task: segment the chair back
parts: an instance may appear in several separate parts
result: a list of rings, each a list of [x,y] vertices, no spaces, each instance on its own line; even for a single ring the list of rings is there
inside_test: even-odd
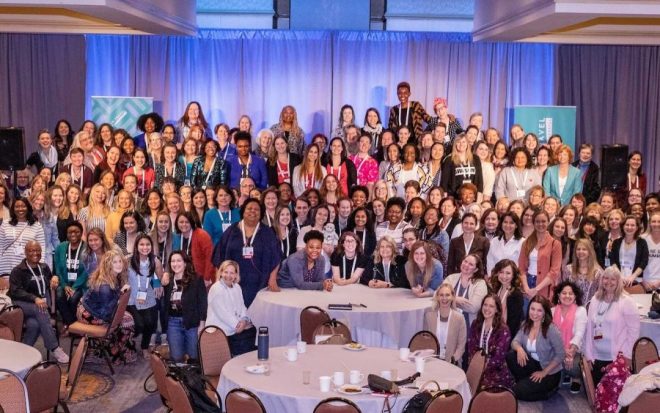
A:
[[[425,408],[424,413],[461,413],[463,405],[463,398],[456,390],[442,390],[434,395]]]
[[[641,284],[635,284],[637,285],[632,285],[628,287],[625,287],[624,290],[629,294],[646,294],[646,290],[644,288]]]
[[[653,340],[647,337],[640,337],[634,344],[632,356],[632,373],[636,374],[647,365],[658,361],[659,357],[658,354],[658,350]]]
[[[11,328],[8,327],[3,324],[0,324],[0,339],[8,340],[10,341],[14,341],[14,334]]]
[[[316,336],[328,336],[331,338],[336,335],[342,336],[344,339],[343,345],[344,344],[352,342],[352,338],[350,330],[345,324],[339,321],[332,319],[316,327],[314,331],[313,338],[314,336],[313,342],[317,341]],[[340,340],[336,339],[338,341]]]
[[[592,370],[593,366],[585,357],[581,357],[581,373],[586,394],[589,405],[592,411],[595,411],[595,387],[592,375]]]
[[[628,413],[648,413],[656,410],[660,404],[660,390],[655,390],[653,391],[646,391],[640,394],[628,407]]]
[[[517,413],[518,409],[518,403],[512,391],[502,386],[491,386],[478,392],[472,399],[467,413],[485,413],[493,411],[494,406],[497,406],[497,413]]]
[[[65,400],[68,400],[72,395],[82,370],[87,351],[88,343],[88,337],[83,336],[77,346],[70,361],[69,368],[67,375],[66,386],[67,392]]]
[[[30,410],[34,412],[40,412],[58,407],[59,402],[61,375],[61,370],[58,364],[52,361],[42,362],[31,368],[26,375],[24,380],[27,388]]]
[[[183,384],[178,380],[167,374],[165,381],[167,392],[170,398],[171,403],[170,407],[173,413],[194,413],[193,407],[187,390]]]
[[[106,334],[106,337],[108,337],[121,325],[128,303],[130,296],[130,288],[120,293],[117,306],[113,315],[112,321],[110,325]]]
[[[440,350],[438,341],[435,335],[429,331],[423,330],[416,333],[411,339],[408,346],[411,352],[422,350],[432,350],[435,354],[439,354]]]
[[[316,328],[326,322],[330,321],[330,317],[326,311],[316,306],[308,306],[301,311],[300,316],[301,340],[304,341],[308,344],[315,344],[314,339],[314,332]]]
[[[27,388],[23,380],[12,371],[0,368],[0,393],[3,397],[0,397],[0,411],[15,413],[30,413]]]
[[[9,280],[9,276],[0,276],[0,293],[5,293],[9,290],[10,284]]]
[[[228,340],[223,330],[216,326],[206,326],[200,334],[198,342],[198,350],[202,372],[205,376],[219,376],[224,365],[231,359],[231,355]]]
[[[481,383],[486,362],[486,354],[482,351],[478,351],[473,355],[468,367],[466,374],[468,383],[471,391],[472,397],[474,397],[479,389]]]
[[[247,389],[241,388],[237,388],[230,391],[227,395],[225,401],[225,405],[226,413],[266,413],[266,409],[258,397]]]
[[[315,408],[313,413],[361,413],[361,411],[357,405],[353,402],[347,399],[339,397],[332,397],[322,400]]]
[[[24,317],[23,310],[17,306],[13,305],[4,308],[0,313],[0,323],[8,327],[12,330],[14,336],[13,340],[20,342],[22,339],[22,333],[23,329]]]
[[[158,391],[164,404],[168,407],[171,405],[169,395],[167,391],[167,385],[166,378],[168,371],[167,365],[159,353],[154,350],[150,355],[150,363]]]

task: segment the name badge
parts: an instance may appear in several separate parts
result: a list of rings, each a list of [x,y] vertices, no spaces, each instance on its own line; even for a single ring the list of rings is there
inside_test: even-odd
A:
[[[603,339],[603,334],[601,330],[597,329],[596,329],[594,333],[594,340],[598,340]]]
[[[175,301],[181,301],[182,293],[181,291],[177,291],[173,293],[172,300]]]
[[[208,186],[204,185],[200,188],[205,191],[207,188],[207,187]]]
[[[525,190],[516,190],[516,196],[519,198],[524,198],[525,196]]]
[[[231,225],[231,223],[222,223],[222,231],[224,232],[228,230]]]
[[[76,281],[77,279],[77,272],[68,272],[67,275],[67,280],[70,281]]]
[[[247,259],[251,259],[253,256],[254,252],[253,247],[249,246],[250,247],[243,247],[242,252],[243,258]]]
[[[137,301],[143,302],[146,301],[147,297],[147,292],[145,291],[138,291],[137,294]]]
[[[469,179],[464,179],[463,182],[463,184],[470,183],[471,183],[473,182]]]

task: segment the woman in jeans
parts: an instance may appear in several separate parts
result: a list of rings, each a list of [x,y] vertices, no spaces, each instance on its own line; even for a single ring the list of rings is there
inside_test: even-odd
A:
[[[198,334],[204,329],[207,316],[207,293],[203,278],[196,274],[190,258],[181,250],[170,253],[169,264],[171,274],[169,282],[165,289],[164,302],[164,307],[168,313],[167,334],[171,359],[176,362],[182,362],[186,354],[190,359],[198,359]]]

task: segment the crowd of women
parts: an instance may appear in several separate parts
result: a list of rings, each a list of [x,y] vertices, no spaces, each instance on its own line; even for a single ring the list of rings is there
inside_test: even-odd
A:
[[[599,187],[599,168],[592,160],[593,146],[581,144],[576,161],[572,150],[555,134],[546,143],[514,124],[506,138],[495,127],[484,128],[481,113],[472,114],[466,127],[450,112],[446,99],[435,99],[432,115],[410,97],[410,85],[404,82],[397,86],[399,103],[391,108],[386,125],[375,108],[367,109],[362,128],[351,105],[344,105],[330,139],[320,132],[306,140],[294,107],[285,106],[276,125],[254,132],[251,118],[242,115],[235,128],[221,122],[211,129],[199,102],[189,102],[177,124],[166,124],[158,113],[143,114],[137,125],[142,134],[132,137],[124,130],[86,120],[76,133],[67,120],[58,121],[53,131],[43,130],[37,136],[38,147],[11,187],[1,183],[0,274],[11,274],[11,296],[28,316],[26,342],[32,345],[40,334],[59,361],[67,361],[48,322],[48,304],[54,305],[66,331],[72,322],[108,323],[122,291],[130,291],[129,307],[117,345],[132,348],[132,336],[140,337],[139,347],[146,355],[153,344],[169,342],[172,359],[197,358],[197,333],[207,325],[217,325],[228,335],[233,355],[254,349],[255,330],[246,312],[260,290],[287,288],[330,290],[355,282],[371,288],[406,288],[419,299],[432,297],[433,305],[425,317],[425,326],[439,338],[442,358],[466,367],[474,353],[482,351],[489,356],[483,383],[510,386],[520,399],[534,400],[548,397],[558,387],[562,370],[579,390],[576,369],[581,356],[593,361],[596,382],[603,367],[621,352],[629,359],[640,322],[624,287],[639,283],[648,291],[660,288],[660,207],[658,194],[648,192],[639,151],[629,155],[628,187],[617,193]]]

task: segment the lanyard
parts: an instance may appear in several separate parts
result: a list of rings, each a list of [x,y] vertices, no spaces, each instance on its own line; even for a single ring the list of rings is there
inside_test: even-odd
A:
[[[227,161],[226,160],[227,154],[228,156],[229,146],[230,146],[228,142],[227,143],[224,149],[224,150],[223,160]],[[220,152],[222,152],[223,150],[222,148],[220,148]]]
[[[84,166],[81,166],[80,169],[80,188],[84,190],[84,183],[83,185],[84,179]],[[75,176],[73,171],[73,167],[75,167],[71,164],[69,169],[71,170],[69,171],[72,178],[72,181],[75,182]]]
[[[231,223],[231,210],[227,211],[227,213],[228,217],[226,219],[222,211],[218,211],[220,215],[221,221],[223,223]]]
[[[38,290],[38,292],[41,298],[45,297],[46,287],[45,281],[41,267],[37,262],[37,266],[39,270],[39,277],[37,276],[29,264],[26,261],[26,265],[32,274],[36,282]]]
[[[296,225],[297,229],[297,232],[300,233],[300,228],[301,230],[300,223],[298,221],[297,217],[294,221]]]
[[[163,247],[161,253],[161,264],[163,264],[164,266],[165,261],[165,257],[167,241],[167,231],[165,234],[165,238],[163,242]]]
[[[142,168],[141,177],[141,194],[142,196],[145,192],[145,172],[144,168]],[[135,172],[135,168],[134,166],[134,170]]]
[[[173,282],[173,292],[177,292],[178,290],[178,286],[176,280],[176,276],[175,274],[172,278]]]
[[[138,269],[137,274],[137,282],[138,292],[141,291],[141,287],[140,280],[142,276],[143,278],[143,274]],[[147,275],[146,276],[147,280],[145,282],[145,291],[148,289],[149,285],[149,278],[152,276],[149,274]],[[138,259],[139,265],[141,265],[142,261]]]
[[[399,104],[398,113],[398,118],[399,126],[407,126],[408,124],[411,108],[410,104],[406,110],[406,123],[404,124],[401,123],[401,118],[402,104]]]
[[[474,240],[474,235],[472,239],[469,243],[469,244],[464,241],[465,255],[467,256],[470,252],[470,250]],[[465,237],[462,238],[465,240]]]
[[[266,215],[267,221],[269,227],[273,227],[271,218],[269,214],[268,213],[264,214]]]
[[[193,233],[191,230],[190,236],[187,247],[185,250],[188,255],[190,250],[193,234]],[[183,250],[183,244],[184,238],[183,234],[181,234],[180,245],[180,249]]]
[[[285,241],[283,240],[280,241],[281,245],[282,253],[286,256],[284,257],[288,257],[290,253],[290,245],[289,232],[287,231],[286,235],[286,239]],[[285,246],[285,242],[286,244],[286,249]]]
[[[365,230],[362,231],[362,247],[364,251],[366,244],[366,227]],[[356,232],[358,232],[357,230]]]
[[[206,177],[204,185],[207,186],[213,170],[216,163],[217,158],[214,158],[214,159],[208,172]]]
[[[440,343],[441,345],[441,350],[444,354],[446,347],[446,343],[448,336],[448,332],[449,324],[450,324],[453,311],[450,311],[447,321],[448,322],[442,323],[440,317],[440,313],[438,310],[438,325],[439,327],[443,327],[443,334],[438,334],[437,338],[440,340],[444,340],[444,342]]]
[[[71,244],[70,242],[68,246],[67,263],[67,270],[77,271],[79,264],[78,265],[79,256],[81,249],[81,244],[78,245],[75,257],[72,261],[71,257],[72,255]]]
[[[246,164],[244,165],[241,161],[240,157],[238,157],[238,161],[240,166],[242,166],[241,177],[244,178],[249,176],[249,170],[251,163],[251,155],[248,155],[248,160]]]
[[[240,226],[242,234],[244,246],[247,247],[251,247],[254,239],[255,238],[260,226],[260,223],[257,223],[257,225],[253,233],[248,242],[248,240],[245,233],[244,227],[244,223],[245,222],[241,221]]]
[[[485,350],[487,354],[488,352],[488,343],[493,329],[491,327],[486,333],[485,328],[485,321],[482,325],[480,340],[480,344],[481,348]]]
[[[330,174],[334,175],[334,173],[335,167],[330,164],[332,163],[329,163],[327,167],[328,169],[328,174]],[[341,170],[342,168],[341,163],[338,168],[338,171],[336,176],[338,181],[341,181]]]
[[[462,294],[459,294],[459,288],[461,285],[461,281],[460,276],[455,286],[455,290],[456,294],[464,298],[468,298],[468,294],[470,286],[470,284],[466,287]]]
[[[172,174],[170,175],[167,174],[167,169],[164,163],[164,166],[165,176],[175,177],[176,175],[176,168],[177,162],[175,161],[173,165],[172,172]]]
[[[283,182],[288,182],[289,180],[289,174],[288,170],[290,163],[290,153],[287,153],[287,161],[286,166],[287,164],[287,168],[286,172],[285,170],[281,168],[279,159],[276,159],[276,164],[278,176],[280,176],[281,177]]]
[[[383,262],[383,270],[384,274],[383,275],[387,283],[390,283],[390,267],[391,263],[389,262]]]
[[[360,185],[361,184],[360,179],[360,171],[363,165],[366,161],[366,157],[365,159],[360,158],[359,155],[356,155],[356,158],[361,160],[360,164],[357,166],[356,170],[358,185]]]
[[[512,176],[516,190],[524,189],[525,182],[527,181],[527,180],[529,169],[525,169],[525,173],[523,177],[522,186],[519,185],[516,177],[515,168],[513,168],[512,171]]]
[[[352,268],[350,274],[350,276],[347,276],[346,269],[346,257],[344,254],[343,259],[343,278],[345,279],[350,278],[354,274],[358,256],[357,253],[356,254],[353,258]]]

